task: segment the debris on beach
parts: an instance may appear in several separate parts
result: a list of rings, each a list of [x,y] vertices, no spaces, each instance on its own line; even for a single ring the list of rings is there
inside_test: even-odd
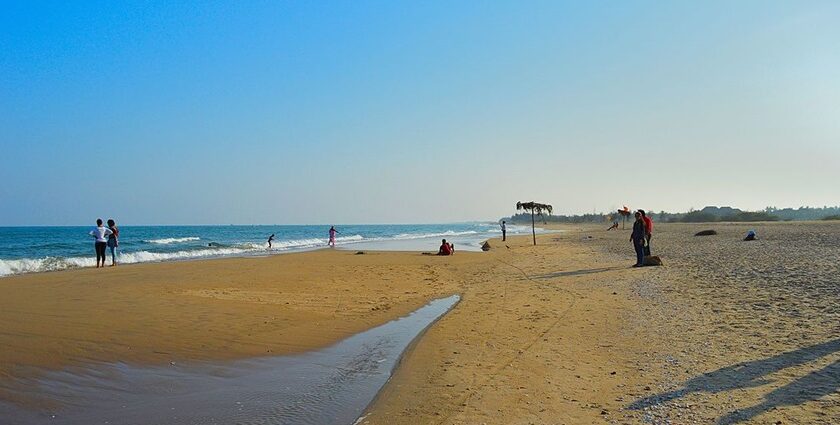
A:
[[[481,247],[482,251],[488,251],[492,248],[491,247],[488,241],[485,241],[482,245]]]
[[[709,229],[711,230],[704,230],[696,233],[694,236],[704,236],[717,235],[717,233],[715,230]]]
[[[643,264],[645,266],[661,266],[662,262],[659,256],[653,256],[649,255],[644,257]]]

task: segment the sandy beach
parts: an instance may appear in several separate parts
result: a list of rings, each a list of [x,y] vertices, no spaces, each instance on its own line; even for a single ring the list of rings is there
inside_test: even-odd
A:
[[[409,355],[367,418],[367,423],[514,423],[520,424],[627,423],[789,423],[830,424],[840,422],[840,273],[840,225],[835,223],[702,224],[658,224],[652,244],[654,254],[662,256],[665,267],[630,269],[633,259],[626,232],[606,232],[600,227],[568,227],[562,235],[542,237],[537,248],[518,243],[497,261],[502,265],[475,282],[474,304],[465,303],[428,332]],[[757,230],[760,241],[741,241],[749,228]],[[717,229],[717,236],[693,237],[697,230]],[[505,276],[501,287],[493,277]]]
[[[663,257],[664,267],[632,269],[633,256],[627,232],[604,232],[605,227],[567,226],[562,233],[540,236],[536,248],[526,236],[494,241],[488,253],[462,253],[445,258],[402,252],[366,252],[330,250],[275,256],[122,266],[105,270],[84,269],[0,278],[0,399],[36,405],[46,403],[23,389],[19,381],[50,371],[105,362],[158,365],[193,360],[227,360],[307,351],[334,343],[346,337],[401,316],[438,297],[460,293],[462,301],[408,349],[395,373],[361,423],[547,423],[835,423],[840,420],[840,308],[836,302],[840,286],[840,225],[833,223],[786,223],[735,225],[717,223],[713,225],[658,224],[652,244],[654,253]],[[749,227],[757,230],[760,241],[740,241]],[[718,236],[691,236],[701,229],[716,228]]]

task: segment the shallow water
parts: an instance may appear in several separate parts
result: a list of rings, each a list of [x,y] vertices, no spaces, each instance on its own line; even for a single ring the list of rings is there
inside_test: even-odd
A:
[[[116,253],[118,261],[125,264],[136,263],[186,260],[238,256],[264,255],[303,251],[326,247],[329,226],[120,226],[120,246]],[[0,276],[94,266],[93,241],[88,234],[92,227],[0,227]],[[455,223],[450,224],[394,225],[348,225],[338,226],[337,246],[347,249],[366,250],[396,250],[437,251],[442,237],[454,243],[459,251],[479,251],[482,241],[502,235],[496,223]],[[510,225],[507,230],[510,235],[531,233],[530,227]],[[272,248],[268,250],[267,239],[271,234],[275,234]],[[108,264],[112,260],[108,252]]]
[[[458,294],[433,301],[409,315],[353,336],[322,350],[296,355],[267,357],[224,363],[194,363],[152,367],[121,364],[109,364],[86,369],[54,372],[28,384],[24,396],[62,406],[50,411],[38,411],[0,402],[0,416],[6,424],[174,424],[353,424],[389,378],[402,353],[412,340],[459,301]]]

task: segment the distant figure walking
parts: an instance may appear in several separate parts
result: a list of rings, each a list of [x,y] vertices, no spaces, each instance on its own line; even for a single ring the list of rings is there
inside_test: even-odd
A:
[[[271,234],[267,241],[268,245],[268,249],[271,249],[272,247],[272,241],[274,240],[275,236],[275,234]]]
[[[111,230],[103,226],[103,222],[102,219],[96,219],[96,227],[88,233],[95,239],[96,264],[96,268],[104,267],[105,262],[106,248],[108,237],[112,232]]]
[[[645,211],[641,209],[637,211],[640,213],[645,224],[646,230],[645,256],[651,256],[650,243],[652,235],[653,226],[653,222],[651,218],[647,216]]]
[[[328,245],[334,248],[336,243],[336,234],[341,232],[337,231],[334,226],[331,226],[331,227],[329,231],[329,238]]]
[[[439,251],[437,255],[446,256],[452,255],[452,246],[448,243],[447,243],[446,239],[442,239],[442,243],[439,249]]]
[[[500,225],[503,237],[503,241],[506,241],[506,223],[503,219]]]
[[[112,267],[117,265],[116,258],[116,252],[119,245],[119,230],[116,225],[114,219],[110,219],[107,221],[108,229],[112,232],[108,237],[107,246],[110,250],[112,258]]]
[[[633,244],[637,259],[633,267],[639,267],[643,266],[645,257],[644,248],[647,233],[645,223],[640,212],[636,211],[635,216],[636,220],[633,225],[633,228],[630,240]]]

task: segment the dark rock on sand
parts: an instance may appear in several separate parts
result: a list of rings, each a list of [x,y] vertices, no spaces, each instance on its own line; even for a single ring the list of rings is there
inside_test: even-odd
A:
[[[704,230],[699,232],[698,232],[693,236],[704,236],[717,235],[717,232],[714,230]]]
[[[646,266],[661,266],[662,262],[659,256],[645,256],[643,261],[643,265]]]

